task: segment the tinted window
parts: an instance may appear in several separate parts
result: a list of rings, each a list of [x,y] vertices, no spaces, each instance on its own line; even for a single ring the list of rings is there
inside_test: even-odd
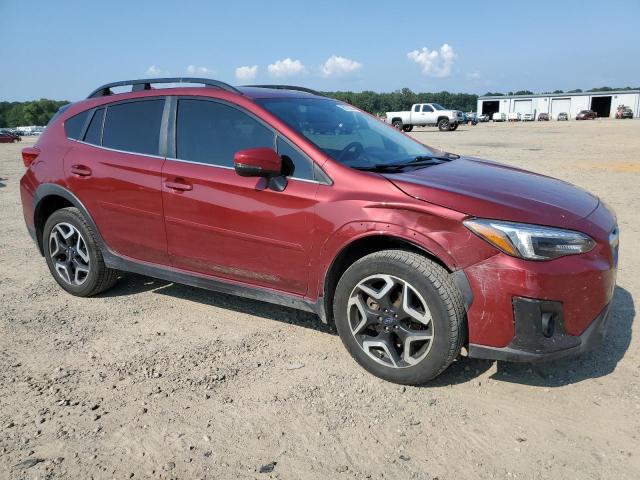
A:
[[[139,101],[108,106],[104,123],[102,145],[108,148],[130,152],[155,155],[159,154],[159,140],[162,115],[165,103],[165,99]]]
[[[101,109],[96,110],[92,118],[85,134],[84,141],[96,145],[101,145],[101,140],[102,130],[104,115],[104,108],[99,108]]]
[[[274,147],[274,136],[273,132],[245,113],[235,108],[217,102],[185,99],[178,102],[176,134],[176,140],[177,158],[197,162],[222,166],[233,166],[233,157],[236,152],[245,149],[259,147]]]
[[[85,111],[67,119],[64,123],[65,132],[67,137],[73,139],[79,139],[80,136],[89,112]]]
[[[280,137],[277,138],[277,148],[278,154],[283,158],[283,165],[287,165],[290,167],[289,171],[285,171],[287,175],[297,178],[312,180],[313,178],[312,163],[309,159],[296,149],[287,141]]]
[[[415,112],[419,112],[420,110],[420,105],[415,105],[414,110]]]
[[[423,105],[422,111],[425,112],[433,112],[433,108],[431,106],[427,105]]]

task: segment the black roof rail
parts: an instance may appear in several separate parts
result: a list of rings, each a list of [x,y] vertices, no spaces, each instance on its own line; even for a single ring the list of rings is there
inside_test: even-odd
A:
[[[201,84],[208,87],[218,88],[230,92],[238,94],[243,94],[236,88],[223,82],[211,79],[186,77],[175,77],[171,78],[157,78],[130,80],[109,83],[101,86],[93,91],[87,98],[94,98],[112,95],[111,88],[132,85],[132,92],[148,90],[151,90],[151,84],[172,83],[188,83]]]
[[[245,85],[245,87],[265,88],[299,91],[323,97],[327,96],[322,93],[315,90],[304,87],[288,85]]]

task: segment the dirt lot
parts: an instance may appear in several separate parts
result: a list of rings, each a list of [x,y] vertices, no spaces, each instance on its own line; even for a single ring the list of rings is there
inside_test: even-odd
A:
[[[111,292],[94,299],[78,299],[63,293],[56,285],[24,229],[17,184],[23,168],[18,151],[31,140],[15,145],[0,144],[0,267],[0,478],[211,478],[536,479],[640,479],[640,353],[635,308],[640,296],[640,188],[640,121],[604,121],[521,124],[482,124],[446,134],[428,128],[413,133],[422,140],[450,151],[481,156],[562,178],[598,194],[617,211],[621,232],[621,261],[609,340],[602,350],[573,359],[531,367],[461,358],[434,383],[421,388],[400,387],[369,376],[350,359],[334,332],[320,324],[313,316],[283,308],[127,274]]]

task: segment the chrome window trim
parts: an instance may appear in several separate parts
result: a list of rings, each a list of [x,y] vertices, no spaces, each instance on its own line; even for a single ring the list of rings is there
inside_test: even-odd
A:
[[[204,162],[200,162],[189,160],[181,159],[177,158],[167,157],[166,160],[169,161],[175,161],[179,162],[199,165],[227,170],[235,170],[235,168],[227,166],[220,165],[216,165]],[[321,182],[314,180],[306,179],[295,177],[287,177],[288,181],[294,180],[303,182],[316,184],[320,184]]]
[[[68,140],[81,144],[90,146],[96,148],[117,153],[123,153],[125,154],[141,156],[153,158],[165,160],[165,157],[161,156],[134,152],[115,149],[82,141],[74,139],[67,137]]]
[[[169,157],[165,157],[147,154],[133,152],[114,149],[93,144],[67,137],[68,140],[77,143],[113,152],[149,157],[169,161],[175,161],[185,163],[207,166],[208,167],[230,170],[235,170],[235,168],[226,166],[210,164],[208,163]],[[322,183],[318,181],[294,177],[286,177],[290,180],[294,180],[309,183],[319,184]]]

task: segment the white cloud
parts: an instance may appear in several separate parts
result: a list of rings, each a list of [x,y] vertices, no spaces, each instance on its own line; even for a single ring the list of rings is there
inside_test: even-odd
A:
[[[410,60],[422,66],[422,73],[434,77],[446,77],[450,75],[454,61],[457,56],[450,44],[444,43],[439,50],[429,50],[426,46],[419,50],[415,50],[408,53],[407,56]]]
[[[322,76],[326,77],[335,76],[339,76],[351,73],[359,70],[362,66],[362,64],[356,61],[340,56],[332,55],[321,65],[320,69]]]
[[[191,75],[212,75],[216,73],[214,71],[202,66],[190,65],[188,65],[186,69],[187,73]]]
[[[469,79],[475,80],[480,78],[481,76],[480,72],[476,71],[469,73],[465,76]]]
[[[147,75],[154,76],[158,76],[162,74],[162,70],[155,65],[151,65],[145,72]]]
[[[235,69],[235,75],[237,80],[241,82],[251,81],[256,77],[258,69],[257,64],[252,66],[242,66]]]
[[[306,72],[304,65],[298,60],[293,60],[288,57],[282,60],[279,60],[272,64],[269,64],[267,68],[270,75],[277,78],[292,76],[298,75]]]

